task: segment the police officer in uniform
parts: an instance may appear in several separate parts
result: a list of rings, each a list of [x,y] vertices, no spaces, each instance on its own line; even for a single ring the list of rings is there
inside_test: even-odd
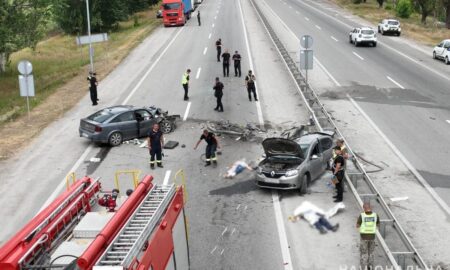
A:
[[[220,38],[216,41],[215,46],[216,44],[217,56],[217,62],[220,62],[221,50],[222,45],[221,38]]]
[[[342,155],[342,151],[340,146],[337,146],[333,148],[336,155],[333,162],[332,170],[333,176],[334,174],[333,181],[337,192],[336,196],[332,197],[335,199],[334,202],[342,202],[343,200],[344,181],[345,171],[345,160],[343,156]]]
[[[220,147],[219,142],[214,133],[210,132],[209,131],[205,129],[199,140],[196,144],[194,148],[195,151],[202,140],[205,140],[207,144],[206,149],[206,162],[205,166],[211,166],[211,160],[213,164],[217,164],[216,150],[221,148]]]
[[[240,78],[241,76],[241,55],[237,52],[239,51],[235,51],[235,53],[232,57],[233,61],[234,61],[234,65],[235,77],[239,76]]]
[[[184,99],[185,101],[189,100],[188,94],[189,84],[190,76],[189,76],[191,71],[190,69],[186,69],[188,70],[183,74],[182,79],[182,84],[184,91]]]
[[[214,93],[214,94],[216,98],[216,102],[217,104],[214,110],[221,112],[223,112],[223,103],[222,105],[223,90],[224,86],[222,82],[220,82],[218,77],[216,77],[215,82],[215,84],[213,88],[215,92]]]
[[[90,96],[92,103],[93,106],[95,106],[99,104],[97,103],[99,100],[97,96],[97,87],[98,83],[96,77],[96,73],[90,72],[88,77],[87,78],[88,82],[89,80],[89,86]]]
[[[251,95],[253,92],[253,96],[256,102],[257,101],[258,101],[256,92],[256,88],[255,81],[256,79],[254,75],[250,69],[245,79],[245,81],[248,93],[249,101],[252,101]]]
[[[155,155],[156,157],[156,163],[158,167],[163,168],[162,161],[162,148],[164,144],[163,134],[160,130],[159,128],[159,124],[154,124],[148,135],[148,146],[150,154],[150,162],[151,169],[155,169]]]
[[[197,12],[198,25],[201,26],[201,20],[200,11]]]
[[[223,63],[223,73],[224,77],[229,77],[229,70],[230,60],[231,56],[227,49],[226,49],[224,53],[222,55],[223,60],[222,65]]]
[[[356,226],[359,230],[360,234],[360,269],[374,269],[374,259],[375,239],[377,227],[379,226],[379,218],[376,213],[373,212],[369,203],[364,203],[363,207],[364,211],[358,218]]]

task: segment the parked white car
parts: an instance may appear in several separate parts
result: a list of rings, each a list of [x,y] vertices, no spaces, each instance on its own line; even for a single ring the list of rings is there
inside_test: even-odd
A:
[[[349,42],[355,44],[353,45],[358,46],[361,44],[372,44],[373,47],[376,47],[377,43],[377,39],[375,31],[372,28],[368,27],[357,27],[352,30],[349,34]]]
[[[383,35],[386,33],[393,33],[400,37],[401,33],[401,30],[400,23],[398,20],[392,19],[383,19],[378,25],[378,33],[380,33]]]
[[[450,63],[450,39],[446,39],[439,43],[433,50],[433,58],[435,59],[439,59],[444,60],[445,64],[449,65]]]

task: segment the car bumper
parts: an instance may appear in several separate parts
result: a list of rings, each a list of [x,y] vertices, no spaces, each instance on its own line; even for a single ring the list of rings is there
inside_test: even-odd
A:
[[[362,44],[363,43],[377,43],[377,40],[375,39],[357,39],[357,42]]]
[[[107,139],[100,133],[93,133],[89,131],[79,128],[79,133],[80,137],[86,138],[87,139],[93,142],[106,143],[107,143]]]
[[[398,33],[402,31],[399,29],[383,29],[383,32],[388,33]]]
[[[267,177],[263,174],[256,174],[256,184],[258,187],[265,188],[275,189],[286,190],[299,189],[300,185],[298,175],[293,176],[289,177],[282,176],[278,178],[271,178]]]

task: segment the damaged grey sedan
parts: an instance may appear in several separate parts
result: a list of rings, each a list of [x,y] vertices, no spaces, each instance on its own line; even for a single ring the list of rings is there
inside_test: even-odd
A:
[[[328,163],[332,156],[332,149],[333,145],[332,134],[316,132],[306,134],[294,139],[286,138],[267,138],[262,143],[266,157],[260,162],[256,171],[256,184],[260,187],[264,188],[283,189],[298,189],[302,195],[307,192],[307,189],[313,181],[322,175],[328,167]]]

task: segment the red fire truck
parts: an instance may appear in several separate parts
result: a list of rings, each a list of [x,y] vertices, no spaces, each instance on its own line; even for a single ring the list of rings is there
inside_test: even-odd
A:
[[[85,177],[75,182],[66,192],[62,194],[36,216],[0,249],[0,270],[7,270],[49,269],[114,270],[189,270],[189,259],[188,242],[184,209],[183,188],[173,185],[154,185],[152,176],[146,176],[142,180],[128,196],[120,196],[119,191],[103,192],[100,181]]]

